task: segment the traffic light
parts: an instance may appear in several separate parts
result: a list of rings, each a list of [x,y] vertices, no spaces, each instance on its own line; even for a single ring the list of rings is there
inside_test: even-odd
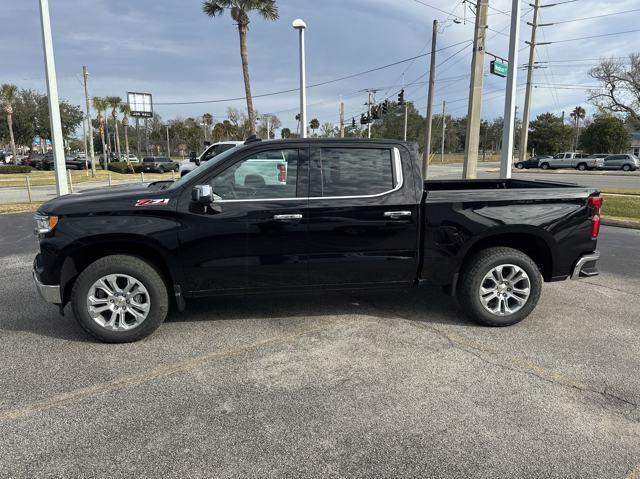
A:
[[[404,96],[404,89],[402,89],[398,95],[398,104],[400,105],[404,105],[405,101]]]
[[[352,125],[351,123],[352,128],[355,128],[356,127],[356,123],[355,118],[352,118]]]
[[[373,120],[377,120],[380,119],[380,106],[378,105],[373,105],[371,108],[371,116]]]
[[[366,114],[361,114],[360,124],[363,125],[369,124],[368,123],[368,118],[364,115]]]
[[[382,114],[387,114],[388,112],[388,108],[389,104],[388,100],[385,100],[382,104]]]

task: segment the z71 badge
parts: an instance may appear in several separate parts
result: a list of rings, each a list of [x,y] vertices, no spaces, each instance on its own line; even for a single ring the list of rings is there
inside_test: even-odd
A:
[[[163,199],[143,199],[137,200],[136,204],[135,205],[136,207],[155,206],[164,206],[168,205],[169,201],[169,198],[165,198]]]

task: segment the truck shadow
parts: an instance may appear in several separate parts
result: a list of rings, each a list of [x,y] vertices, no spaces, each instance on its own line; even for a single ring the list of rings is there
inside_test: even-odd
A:
[[[462,326],[475,326],[459,309],[454,298],[445,295],[437,288],[412,288],[405,290],[392,289],[386,290],[320,293],[299,295],[267,295],[235,296],[195,299],[188,300],[186,311],[180,313],[172,309],[167,318],[167,322],[222,321],[249,320],[259,321],[274,318],[318,318],[343,315],[360,315],[384,319],[399,318],[422,323],[447,324]],[[65,308],[65,316],[60,316],[56,308],[42,303],[34,290],[30,291],[27,298],[15,292],[6,296],[6,303],[0,309],[0,338],[10,331],[26,332],[40,336],[79,342],[97,342],[82,330],[75,320],[69,305]]]
[[[267,295],[231,296],[208,298],[190,299],[184,312],[171,311],[167,319],[170,322],[257,319],[275,317],[287,318],[317,316],[332,316],[346,314],[359,314],[382,318],[400,318],[412,321],[430,323],[475,326],[460,310],[455,299],[442,293],[439,288],[426,288],[421,288],[313,293],[297,295]]]

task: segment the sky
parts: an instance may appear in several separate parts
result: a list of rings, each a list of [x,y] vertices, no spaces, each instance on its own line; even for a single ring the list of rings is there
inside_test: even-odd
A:
[[[170,104],[244,97],[244,92],[237,30],[228,13],[214,19],[204,16],[199,0],[52,0],[50,4],[55,57],[60,97],[83,106],[82,65],[88,65],[91,96],[126,96],[127,91],[152,92],[156,111],[165,119],[213,114],[217,121],[225,119],[228,107],[247,108],[244,100],[186,105]],[[290,22],[302,17],[306,24],[307,85],[329,81],[404,60],[430,51],[432,21],[437,18],[442,24],[437,43],[435,109],[439,113],[445,100],[447,112],[457,117],[466,115],[474,21],[469,1],[448,0],[278,0],[280,20],[269,23],[253,13],[248,41],[253,96],[298,87],[298,37]],[[540,5],[559,4],[540,9],[542,24],[556,23],[539,29],[538,42],[553,42],[537,48],[537,61],[549,61],[534,72],[532,116],[548,111],[560,114],[580,105],[593,112],[587,100],[587,89],[597,83],[587,75],[599,58],[640,52],[640,0],[542,0]],[[347,121],[365,111],[366,89],[377,89],[376,100],[395,99],[404,81],[405,97],[425,112],[429,59],[428,55],[366,74],[308,89],[308,117],[327,122],[338,123],[340,96],[344,99]],[[46,92],[38,1],[2,0],[0,23],[0,81]],[[489,0],[487,53],[507,58],[511,0]],[[299,98],[297,91],[253,99],[259,113],[276,113],[285,126],[295,129]],[[506,79],[488,73],[491,56],[486,55],[482,117],[490,120],[503,114]],[[526,62],[532,10],[528,1],[521,1],[521,37],[518,65]],[[518,107],[522,110],[526,72],[518,70]],[[627,34],[610,34],[638,30]]]

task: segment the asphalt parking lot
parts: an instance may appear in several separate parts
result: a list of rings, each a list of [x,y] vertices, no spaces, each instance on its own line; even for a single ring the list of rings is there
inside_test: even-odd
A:
[[[30,268],[37,246],[31,235],[31,214],[0,216],[0,458],[0,477],[161,477],[166,478],[247,477],[397,477],[640,478],[640,231],[603,227],[600,244],[602,276],[587,281],[546,284],[537,311],[520,325],[501,329],[477,327],[462,316],[453,300],[434,290],[223,299],[191,301],[185,314],[174,314],[154,335],[139,343],[110,346],[89,340],[69,314],[61,318],[54,309],[40,301],[31,283]]]

